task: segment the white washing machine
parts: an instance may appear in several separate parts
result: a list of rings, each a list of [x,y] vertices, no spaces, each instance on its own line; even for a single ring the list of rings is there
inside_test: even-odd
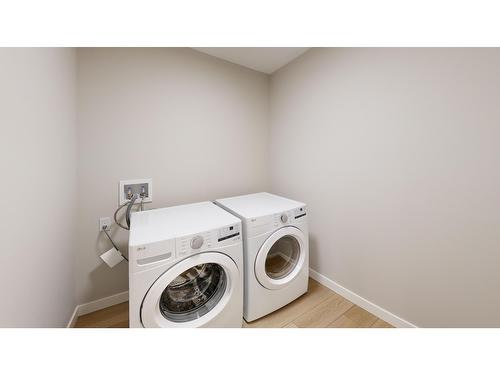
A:
[[[305,204],[267,193],[259,193],[216,200],[216,204],[224,208],[242,219],[245,269],[244,317],[246,321],[252,321],[270,313],[293,301],[306,292],[308,287],[309,262],[308,226]]]
[[[243,291],[243,252],[240,220],[211,202],[204,202],[192,204],[132,213],[129,243],[129,285],[130,327],[242,327]]]

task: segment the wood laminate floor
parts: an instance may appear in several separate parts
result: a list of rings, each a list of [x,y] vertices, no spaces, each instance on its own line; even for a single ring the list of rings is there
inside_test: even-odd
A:
[[[297,300],[278,310],[262,318],[250,323],[244,322],[243,327],[248,328],[362,328],[392,328],[392,326],[315,281],[310,279],[308,292]],[[125,328],[129,327],[128,314],[128,301],[79,317],[76,324],[76,328]]]

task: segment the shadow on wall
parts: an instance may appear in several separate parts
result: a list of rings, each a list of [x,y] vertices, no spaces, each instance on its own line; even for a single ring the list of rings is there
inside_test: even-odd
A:
[[[128,290],[128,261],[123,261],[114,267],[110,269],[102,260],[95,268],[90,271],[89,276],[89,289],[97,288],[102,289],[106,286],[108,294],[104,293],[104,296],[108,296],[116,293],[115,290],[119,289],[123,289],[123,284],[127,285],[127,289],[121,291]],[[120,251],[122,251],[124,255],[128,257],[128,231],[119,228],[114,224],[109,234],[114,240]],[[95,238],[94,251],[97,258],[112,247],[112,245],[106,236],[100,231],[99,235]],[[114,274],[115,277],[110,278],[110,274]]]
[[[315,271],[319,271],[317,265],[318,253],[317,248],[318,250],[318,241],[315,235],[310,233],[309,234],[309,267],[315,270]]]

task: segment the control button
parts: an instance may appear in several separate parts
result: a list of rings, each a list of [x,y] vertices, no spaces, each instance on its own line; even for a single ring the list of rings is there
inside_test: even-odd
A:
[[[198,236],[193,237],[191,241],[191,248],[194,249],[198,249],[202,247],[204,241],[203,237],[198,235]]]
[[[282,214],[281,217],[281,221],[282,223],[286,223],[288,220],[288,218],[286,214]]]

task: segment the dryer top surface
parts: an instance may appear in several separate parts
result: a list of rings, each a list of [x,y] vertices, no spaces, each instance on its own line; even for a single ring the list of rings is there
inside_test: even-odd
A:
[[[217,199],[216,202],[220,205],[227,208],[242,218],[247,219],[269,215],[305,206],[305,204],[297,201],[292,200],[272,194],[264,192],[258,193],[221,199]]]

